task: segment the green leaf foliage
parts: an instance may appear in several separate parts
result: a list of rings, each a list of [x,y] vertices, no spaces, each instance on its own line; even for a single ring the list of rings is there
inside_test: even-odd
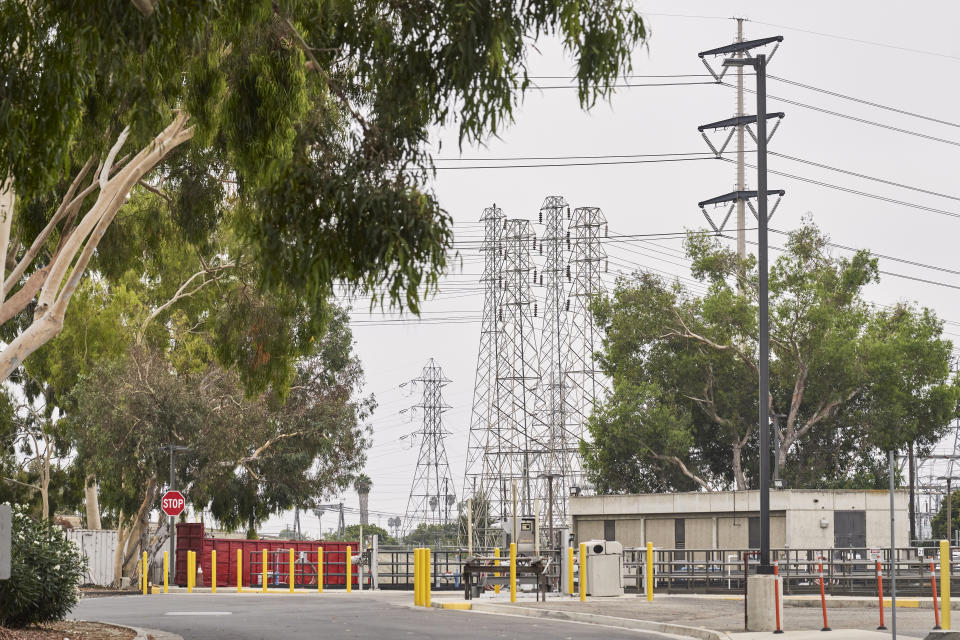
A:
[[[150,183],[174,190],[167,218],[153,221],[151,240],[161,244],[173,225],[195,244],[211,229],[226,196],[238,208],[234,228],[247,253],[259,262],[259,284],[307,302],[319,317],[335,283],[372,292],[375,298],[418,311],[419,301],[446,267],[446,251],[452,240],[450,221],[427,186],[433,159],[428,151],[429,132],[455,122],[462,140],[479,141],[508,125],[528,83],[527,58],[538,37],[557,37],[573,60],[581,104],[587,108],[610,93],[615,77],[630,70],[630,53],[647,36],[643,22],[630,3],[619,0],[597,3],[568,0],[463,3],[459,1],[396,3],[345,0],[225,1],[159,2],[148,17],[127,0],[0,5],[0,71],[6,99],[0,102],[0,176],[12,176],[19,201],[14,234],[27,246],[52,213],[77,170],[89,157],[101,158],[125,125],[132,129],[125,150],[139,150],[170,122],[174,110],[186,111],[194,135],[185,150],[147,176]],[[114,273],[126,270],[125,259],[136,259],[116,240],[100,266]]]
[[[690,233],[686,244],[692,275],[704,285],[701,294],[647,272],[620,279],[614,293],[596,300],[592,311],[605,336],[598,362],[613,381],[611,394],[590,419],[593,444],[581,446],[597,489],[603,492],[637,492],[756,487],[758,460],[757,273],[754,258],[744,261],[704,233]],[[960,388],[950,375],[951,342],[943,337],[942,323],[931,310],[904,303],[879,309],[863,299],[864,288],[879,279],[877,260],[862,250],[847,258],[830,255],[828,238],[809,221],[790,234],[784,252],[771,264],[769,284],[770,336],[770,408],[782,446],[773,462],[786,486],[814,488],[883,487],[886,480],[886,451],[901,449],[912,442],[920,451],[933,447],[956,415]]]
[[[9,580],[0,581],[0,626],[15,628],[63,620],[80,599],[79,587],[87,569],[86,562],[74,543],[67,540],[61,530],[48,522],[33,519],[20,507],[15,506],[13,511],[11,576]]]

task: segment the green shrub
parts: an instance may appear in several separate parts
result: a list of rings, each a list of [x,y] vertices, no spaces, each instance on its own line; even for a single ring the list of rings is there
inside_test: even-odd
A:
[[[9,580],[0,582],[0,626],[17,627],[62,620],[77,602],[79,598],[79,584],[86,571],[86,561],[79,552],[75,544],[67,540],[60,529],[45,521],[40,522],[33,519],[21,508],[15,506],[13,511],[11,576]]]

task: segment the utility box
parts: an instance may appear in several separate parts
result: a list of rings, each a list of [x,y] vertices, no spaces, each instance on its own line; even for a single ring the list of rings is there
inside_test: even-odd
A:
[[[586,542],[587,553],[586,566],[586,584],[587,594],[593,596],[619,596],[624,594],[623,581],[623,546],[618,541],[592,540]]]

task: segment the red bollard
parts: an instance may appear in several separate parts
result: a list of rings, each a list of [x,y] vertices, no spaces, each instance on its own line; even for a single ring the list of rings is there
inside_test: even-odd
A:
[[[825,600],[825,594],[822,564],[822,559],[818,564],[822,608],[823,620],[823,627],[820,631],[832,631],[828,624],[827,611]]]
[[[878,630],[887,630],[884,621],[883,585],[882,574],[882,565],[880,561],[876,561],[876,571],[878,586],[879,607],[880,619],[880,626],[877,627]]]
[[[780,607],[779,580],[777,578],[774,583],[775,589],[775,602],[776,624],[776,630],[772,633],[777,634],[784,634],[781,624]],[[776,578],[779,574],[779,568],[778,564],[774,564],[774,574]]]
[[[929,562],[930,569],[933,600],[933,607],[935,619],[935,623],[934,630],[941,630],[939,609],[937,602],[937,593],[936,576],[934,562]]]

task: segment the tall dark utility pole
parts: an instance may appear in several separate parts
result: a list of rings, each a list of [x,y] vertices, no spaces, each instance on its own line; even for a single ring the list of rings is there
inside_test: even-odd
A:
[[[757,110],[755,116],[743,116],[701,127],[701,131],[756,123],[757,163],[757,188],[756,192],[738,191],[699,203],[702,210],[708,204],[734,203],[752,198],[757,200],[756,216],[758,221],[759,317],[759,441],[760,519],[760,552],[758,574],[773,574],[775,569],[770,562],[770,519],[769,515],[770,469],[769,321],[768,306],[768,243],[767,232],[769,217],[767,203],[767,168],[767,121],[770,116],[782,118],[783,114],[766,114],[766,65],[768,58],[764,53],[751,58],[749,51],[755,48],[783,41],[782,35],[756,40],[740,42],[700,53],[700,58],[718,55],[734,55],[723,60],[724,71],[718,75],[704,62],[719,82],[729,67],[752,67],[756,75]],[[707,215],[708,220],[718,233],[722,231],[723,224],[718,228]],[[782,197],[784,191],[773,191]]]

